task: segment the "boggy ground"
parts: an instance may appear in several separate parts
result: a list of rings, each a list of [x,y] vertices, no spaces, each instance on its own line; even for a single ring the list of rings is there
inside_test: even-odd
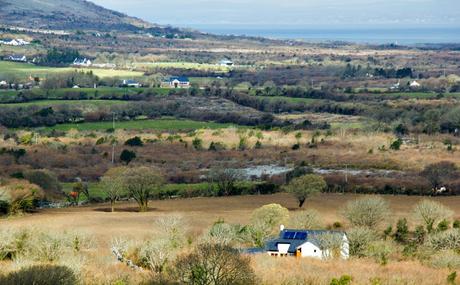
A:
[[[110,243],[113,238],[122,237],[138,241],[152,237],[155,231],[154,222],[156,218],[164,215],[179,214],[183,216],[188,225],[188,234],[191,239],[195,239],[217,220],[222,219],[230,223],[249,223],[252,210],[266,204],[278,203],[293,211],[297,210],[297,201],[290,195],[283,193],[273,195],[214,198],[204,198],[152,201],[150,205],[151,209],[148,213],[137,213],[135,204],[128,202],[118,204],[115,213],[108,212],[108,205],[104,204],[74,208],[42,210],[34,214],[0,220],[0,228],[37,228],[49,230],[53,232],[78,231],[86,233],[95,238],[96,250],[85,259],[83,271],[87,282],[105,283],[109,280],[115,280],[121,276],[128,276],[133,283],[139,275],[116,262],[110,251]],[[365,259],[354,259],[347,261],[336,260],[325,262],[310,259],[298,260],[289,258],[283,259],[275,259],[262,255],[253,257],[253,266],[261,283],[266,284],[329,284],[332,278],[348,275],[352,276],[355,284],[444,284],[450,270],[429,268],[417,261],[401,261],[391,260],[387,266],[381,266],[373,260]],[[362,195],[323,194],[307,201],[306,207],[319,210],[327,225],[339,221],[346,226],[344,219],[340,216],[339,211],[347,201],[362,197]],[[411,196],[384,196],[392,208],[392,213],[387,222],[392,225],[399,217],[411,217],[411,208],[423,197]],[[443,203],[455,212],[455,218],[460,217],[460,197],[438,197],[430,198]],[[100,268],[107,272],[102,276]],[[372,283],[379,279],[381,283]]]

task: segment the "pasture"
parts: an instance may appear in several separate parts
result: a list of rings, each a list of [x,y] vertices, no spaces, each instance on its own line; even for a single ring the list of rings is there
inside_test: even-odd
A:
[[[86,68],[64,67],[49,67],[37,66],[32,64],[26,63],[20,63],[4,61],[0,61],[0,79],[2,76],[9,76],[20,77],[25,78],[30,76],[35,77],[45,78],[49,75],[68,72],[77,71],[83,71],[87,72],[91,71],[97,76],[101,78],[114,77],[124,77],[128,78],[139,77],[143,76],[143,72],[130,71],[126,70],[106,69]]]
[[[211,122],[202,122],[190,120],[170,119],[156,119],[152,120],[137,120],[116,122],[116,129],[137,130],[150,130],[173,131],[186,130],[209,129],[214,129],[227,128],[233,126],[230,124],[223,124]],[[89,131],[106,130],[112,128],[112,122],[86,122],[88,123],[70,124],[63,124],[45,128],[48,130],[53,130],[67,131],[73,129],[80,131]]]

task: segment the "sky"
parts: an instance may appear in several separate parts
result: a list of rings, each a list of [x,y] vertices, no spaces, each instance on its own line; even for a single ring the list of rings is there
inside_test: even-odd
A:
[[[215,26],[267,27],[296,27],[300,28],[311,27],[323,27],[327,28],[344,27],[392,27],[403,26],[408,27],[429,26],[460,27],[460,0],[91,0],[97,4],[155,23],[183,27],[195,28]]]

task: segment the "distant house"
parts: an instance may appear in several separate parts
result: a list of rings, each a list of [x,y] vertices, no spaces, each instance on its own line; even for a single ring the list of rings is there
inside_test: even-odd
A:
[[[162,83],[162,87],[171,88],[189,88],[190,86],[190,82],[188,78],[183,76],[176,76],[172,77],[169,77],[171,78],[167,81]]]
[[[122,87],[126,87],[139,88],[143,86],[137,81],[133,80],[132,80],[123,80],[121,86]]]
[[[417,88],[421,86],[421,84],[414,80],[414,81],[411,82],[409,86],[412,88]]]
[[[27,57],[24,55],[11,55],[7,57],[7,60],[17,62],[27,62]]]
[[[398,82],[390,87],[391,90],[396,90],[400,89],[400,81],[398,81]]]
[[[73,63],[74,66],[77,66],[88,67],[92,65],[92,61],[86,58],[75,58],[74,62]]]
[[[234,66],[234,62],[228,59],[225,59],[221,60],[219,64],[221,65],[219,66],[230,67]]]
[[[0,40],[0,44],[8,45],[13,46],[20,46],[29,45],[30,43],[22,39],[3,39],[5,40]]]
[[[344,259],[349,259],[349,242],[345,232],[318,230],[301,230],[285,229],[281,226],[279,238],[267,242],[265,250],[271,256],[284,256],[307,257],[326,259],[332,256],[331,249],[326,249],[321,246],[321,241],[322,235],[336,235],[343,241],[340,249],[340,256]]]

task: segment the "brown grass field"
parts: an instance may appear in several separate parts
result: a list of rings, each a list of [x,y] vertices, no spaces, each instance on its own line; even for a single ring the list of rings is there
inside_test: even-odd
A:
[[[293,211],[297,211],[297,201],[287,194],[280,194],[261,196],[246,196],[219,198],[204,198],[152,201],[150,205],[151,209],[148,213],[136,213],[136,205],[132,203],[118,203],[116,213],[108,213],[108,205],[102,204],[93,206],[74,208],[43,210],[33,214],[0,220],[0,227],[29,228],[39,228],[54,231],[80,231],[91,235],[95,240],[97,245],[94,253],[88,256],[84,266],[85,278],[89,283],[106,284],[107,280],[116,280],[122,275],[136,276],[134,272],[117,263],[110,252],[109,245],[112,238],[123,237],[135,240],[141,240],[154,235],[154,219],[162,215],[179,214],[183,216],[189,225],[188,234],[191,239],[195,239],[217,220],[222,219],[230,223],[248,223],[253,210],[265,204],[278,203]],[[293,258],[275,259],[262,255],[253,257],[253,265],[261,284],[328,284],[332,279],[346,274],[352,276],[355,284],[444,284],[450,270],[429,268],[417,261],[399,261],[393,260],[386,266],[381,266],[372,260],[360,259],[352,259],[348,261],[335,260],[326,262],[308,259],[298,260]],[[345,223],[338,212],[347,201],[362,197],[362,195],[323,194],[309,200],[304,207],[313,208],[319,211],[327,224],[338,221]],[[423,198],[414,196],[385,196],[393,211],[387,222],[392,225],[400,217],[411,217],[411,207]],[[460,217],[460,197],[431,197],[454,210],[456,218]],[[101,274],[102,268],[107,274]],[[129,280],[136,280],[134,276]]]

